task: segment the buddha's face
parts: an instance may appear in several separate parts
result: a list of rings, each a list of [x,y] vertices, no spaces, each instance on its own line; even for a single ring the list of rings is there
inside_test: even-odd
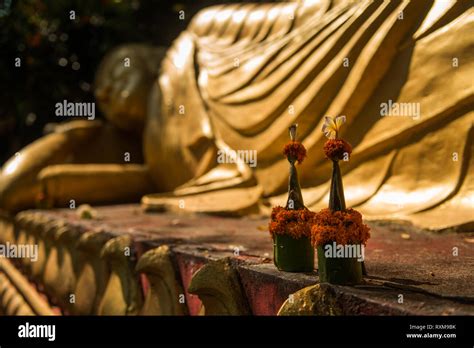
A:
[[[121,46],[108,54],[103,60],[100,65],[96,75],[95,88],[95,94],[100,108],[109,121],[121,129],[140,132],[143,128],[145,122],[146,114],[147,98],[152,84],[157,75],[158,67],[160,62],[156,55],[156,49],[148,46],[131,44],[132,45]]]

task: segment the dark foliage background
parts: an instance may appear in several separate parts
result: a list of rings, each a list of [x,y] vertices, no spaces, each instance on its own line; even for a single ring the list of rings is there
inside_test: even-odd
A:
[[[157,45],[169,46],[174,38],[185,28],[194,14],[202,8],[221,3],[246,2],[237,0],[183,0],[179,1],[165,0],[74,0],[67,1],[56,0],[0,0],[0,165],[17,151],[35,139],[42,135],[45,124],[49,122],[57,122],[54,116],[54,104],[65,99],[72,101],[93,101],[92,84],[95,71],[106,51],[119,44],[129,42],[145,42]],[[15,67],[15,58],[21,58],[21,67]],[[185,19],[181,20],[179,16],[181,9],[185,14]],[[71,10],[75,12],[75,20],[70,19]]]

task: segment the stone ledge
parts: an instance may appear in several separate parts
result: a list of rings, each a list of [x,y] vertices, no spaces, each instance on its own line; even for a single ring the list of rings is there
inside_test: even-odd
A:
[[[119,277],[128,277],[127,282],[133,289],[137,283],[143,296],[137,294],[135,299],[123,299],[133,302],[133,306],[141,306],[151,288],[156,291],[155,298],[164,288],[177,287],[168,280],[163,284],[149,283],[150,274],[141,274],[135,279],[135,264],[146,251],[165,245],[168,247],[178,286],[172,293],[179,295],[184,291],[186,312],[192,315],[217,313],[238,314],[276,315],[285,302],[286,314],[308,314],[312,313],[381,315],[402,314],[440,315],[451,314],[474,314],[474,291],[472,287],[474,262],[471,256],[474,250],[471,234],[434,234],[394,225],[371,224],[372,236],[366,249],[366,264],[369,276],[365,278],[365,284],[357,287],[342,287],[325,284],[315,290],[314,285],[318,283],[317,273],[309,274],[299,274],[280,272],[271,263],[272,247],[270,236],[266,231],[267,219],[259,217],[239,218],[228,218],[204,215],[156,214],[144,214],[138,205],[120,205],[95,208],[98,218],[90,220],[80,219],[74,210],[29,211],[20,213],[15,219],[17,237],[23,228],[29,234],[40,226],[51,224],[64,224],[66,230],[74,230],[72,240],[90,232],[106,234],[104,242],[122,236],[130,236],[131,257],[119,266],[111,259],[102,262]],[[227,260],[228,266],[219,266],[214,269],[225,269],[226,276],[219,281],[219,289],[207,289],[203,284],[193,285],[194,293],[188,291],[195,275],[206,265]],[[333,310],[324,312],[322,303],[314,302],[316,290],[334,299]],[[110,273],[104,273],[108,287],[111,282]],[[231,279],[238,279],[239,289],[235,290],[235,282]],[[458,256],[453,256],[453,247],[458,248]],[[400,293],[404,299],[403,305],[398,303]],[[75,241],[63,250],[73,249]],[[96,281],[91,277],[84,284]],[[76,278],[83,276],[82,271],[76,274]],[[288,304],[288,298],[292,294],[292,303]],[[302,307],[296,308],[294,303],[300,303]],[[305,296],[297,292],[302,289]],[[101,255],[95,255],[98,261]],[[82,265],[75,265],[81,270]]]

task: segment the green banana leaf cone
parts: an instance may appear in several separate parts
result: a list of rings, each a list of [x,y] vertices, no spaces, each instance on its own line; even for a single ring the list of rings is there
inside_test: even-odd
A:
[[[356,257],[352,258],[329,258],[325,256],[324,246],[318,246],[317,251],[318,265],[319,279],[321,283],[325,282],[333,284],[344,285],[356,285],[362,283],[362,263]]]
[[[280,271],[293,272],[312,272],[314,268],[314,250],[309,237],[302,237],[297,239],[287,235],[275,234],[273,242],[274,242],[274,264]]]

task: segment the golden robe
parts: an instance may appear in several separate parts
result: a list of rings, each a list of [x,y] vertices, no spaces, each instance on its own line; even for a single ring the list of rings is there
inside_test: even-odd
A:
[[[313,209],[327,207],[331,161],[325,160],[322,149],[325,139],[321,131],[324,116],[346,115],[348,121],[340,134],[354,146],[351,160],[342,164],[347,205],[358,208],[366,217],[377,219],[406,219],[424,227],[439,229],[456,226],[462,229],[472,228],[474,213],[473,127],[474,77],[474,12],[465,1],[417,1],[306,1],[261,5],[251,4],[214,7],[201,12],[168,51],[155,92],[161,97],[160,109],[150,113],[148,131],[161,127],[161,137],[148,136],[145,148],[153,179],[166,191],[192,180],[174,195],[150,195],[142,201],[151,208],[163,206],[200,211],[222,212],[249,208],[260,197],[270,197],[270,204],[283,204],[288,177],[288,164],[281,151],[288,138],[288,126],[297,122],[299,137],[308,150],[308,157],[299,170],[306,205]],[[192,179],[203,173],[206,144],[218,142],[234,150],[257,150],[258,165],[251,172],[252,181],[246,171],[234,185],[248,187],[210,194],[216,181],[236,176],[237,169],[223,166],[197,181]],[[162,167],[177,167],[176,162],[187,164],[179,175],[167,175]],[[156,157],[157,148],[163,149],[162,156]],[[215,161],[215,153],[208,156],[210,162]],[[390,110],[384,114],[382,110],[387,104]]]

